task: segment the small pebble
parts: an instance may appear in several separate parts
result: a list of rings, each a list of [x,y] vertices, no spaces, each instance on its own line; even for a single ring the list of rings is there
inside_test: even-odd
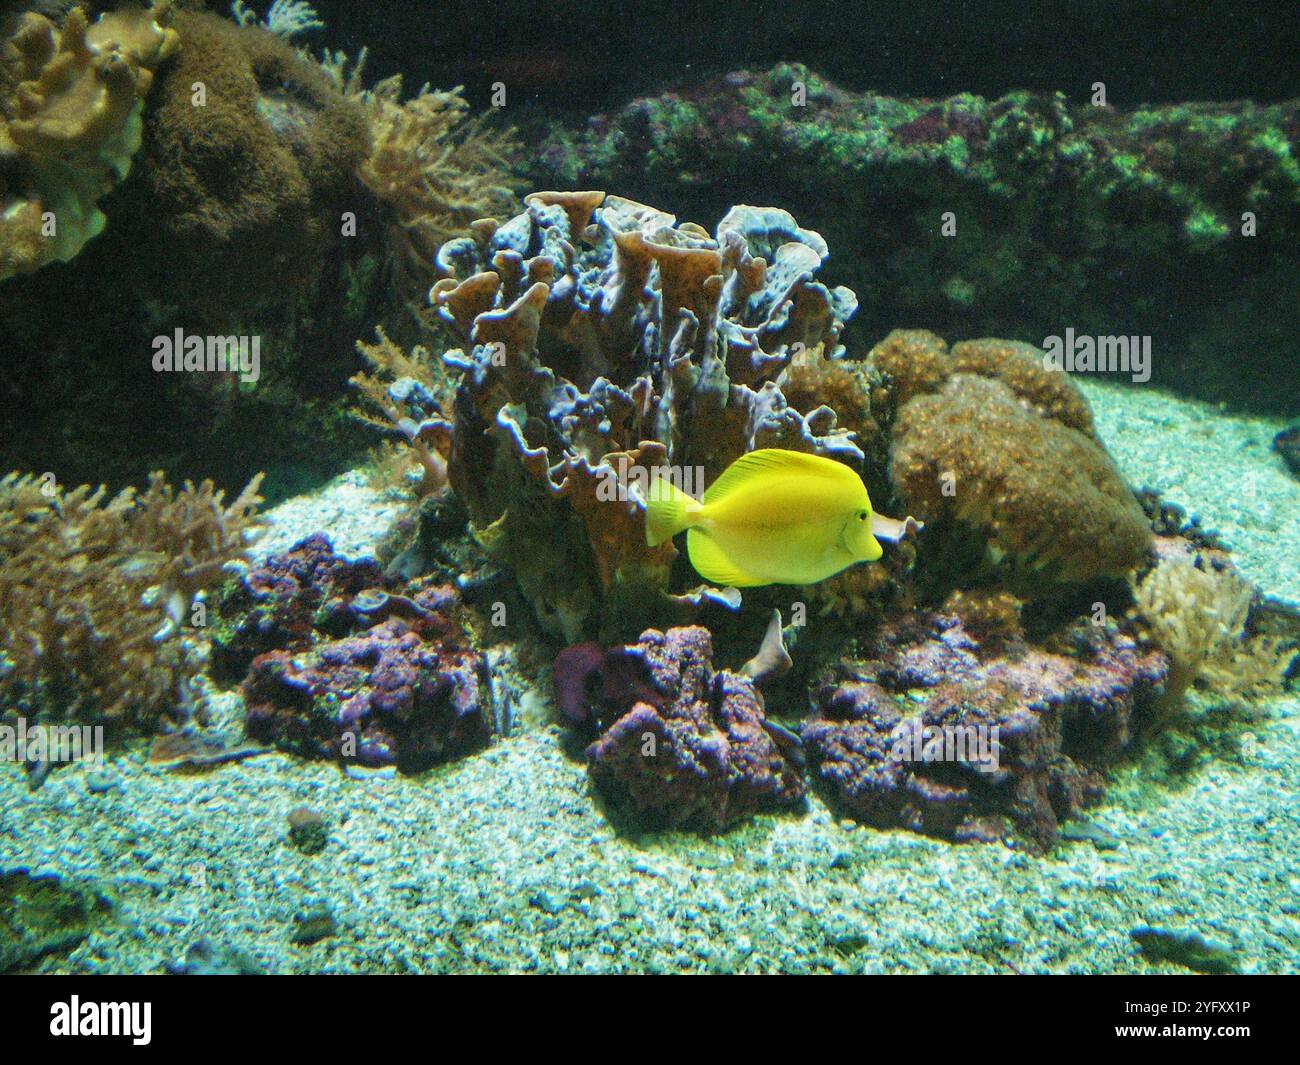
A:
[[[291,942],[301,945],[309,945],[336,934],[337,926],[334,916],[327,907],[320,907],[294,916],[295,927]]]
[[[360,781],[391,780],[396,778],[396,770],[394,766],[368,767],[350,764],[345,767],[345,775],[351,779]]]
[[[308,855],[318,853],[324,849],[328,841],[328,830],[323,817],[315,811],[304,806],[295,807],[288,815],[289,838],[292,845],[301,852]]]
[[[97,771],[86,774],[85,780],[88,791],[94,794],[103,794],[119,786],[116,781],[108,772]]]
[[[530,905],[548,914],[554,915],[562,911],[564,904],[545,891],[541,891],[530,896],[529,901]]]

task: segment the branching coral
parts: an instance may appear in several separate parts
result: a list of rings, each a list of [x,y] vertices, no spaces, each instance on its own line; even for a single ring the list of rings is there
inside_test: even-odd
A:
[[[269,32],[286,40],[325,27],[318,13],[311,4],[301,0],[274,0],[267,12],[264,22],[260,23]],[[233,0],[231,7],[232,18],[241,26],[259,26],[257,13],[248,7],[242,0]]]
[[[107,223],[98,201],[125,178],[141,142],[141,110],[156,69],[179,48],[178,34],[170,27],[170,0],[160,0],[149,8],[130,3],[89,23],[83,8],[73,8],[61,28],[44,16],[29,11],[0,56],[0,252],[0,279],[73,258]]]
[[[129,488],[110,498],[104,489],[83,486],[64,493],[41,478],[11,474],[0,480],[0,685],[6,701],[43,717],[106,720],[149,726],[177,709],[186,665],[179,630],[190,623],[194,597],[221,584],[226,566],[243,558],[258,498],[256,478],[229,506],[209,481],[173,490],[157,472],[142,495]]]
[[[1171,658],[1171,670],[1163,706],[1167,711],[1176,708],[1185,692],[1195,684],[1204,685],[1218,697],[1231,701],[1257,697],[1279,691],[1295,649],[1283,640],[1248,636],[1246,625],[1254,597],[1254,587],[1229,566],[1219,568],[1184,554],[1164,557],[1140,583],[1133,581],[1137,611],[1152,640]]]
[[[380,429],[399,432],[422,471],[416,495],[423,498],[447,486],[447,453],[450,449],[451,423],[441,416],[442,405],[440,399],[447,391],[446,375],[430,361],[426,348],[417,347],[408,355],[379,327],[375,343],[357,342],[358,352],[374,371],[358,373],[350,380],[368,408],[380,412],[382,420],[364,409],[356,413],[358,417]]]

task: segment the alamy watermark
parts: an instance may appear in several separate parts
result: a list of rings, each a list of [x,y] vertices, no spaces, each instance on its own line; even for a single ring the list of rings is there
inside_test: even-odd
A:
[[[926,763],[937,762],[954,762],[967,764],[984,773],[996,773],[1000,766],[1000,726],[968,725],[923,725],[919,719],[912,718],[899,724],[892,732],[891,758],[898,762]]]
[[[101,767],[104,762],[103,726],[50,725],[38,724],[29,726],[25,718],[19,717],[16,725],[0,725],[0,761],[15,761],[23,764],[34,763],[70,763],[77,762]]]
[[[621,455],[616,464],[600,469],[601,479],[596,488],[596,497],[600,502],[629,501],[643,502],[654,497],[659,482],[666,482],[695,499],[702,499],[705,489],[705,472],[703,466],[669,466],[648,468],[635,465]]]
[[[254,384],[260,379],[260,336],[222,336],[187,334],[178,326],[171,335],[158,335],[152,340],[153,354],[152,367],[157,372],[222,372],[237,373],[244,384]]]
[[[1116,336],[1076,335],[1074,328],[1066,328],[1064,337],[1051,335],[1043,340],[1044,368],[1073,373],[1130,373],[1133,383],[1146,383],[1151,377],[1151,339],[1150,335]]]

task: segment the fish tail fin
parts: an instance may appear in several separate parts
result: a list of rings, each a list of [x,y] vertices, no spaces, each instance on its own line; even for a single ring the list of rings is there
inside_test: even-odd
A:
[[[695,499],[675,486],[668,478],[654,478],[648,490],[646,505],[646,540],[650,547],[658,546],[694,524],[702,505]]]

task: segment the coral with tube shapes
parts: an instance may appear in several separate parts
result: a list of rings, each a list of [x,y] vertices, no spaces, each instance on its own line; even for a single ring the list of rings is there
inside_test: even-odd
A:
[[[959,342],[949,353],[943,341],[926,332],[893,332],[871,352],[874,366],[887,382],[879,409],[893,408],[890,478],[911,509],[930,524],[954,523],[983,537],[996,560],[1009,555],[1017,566],[1037,577],[1070,582],[1126,574],[1142,563],[1152,543],[1151,525],[1094,431],[1089,405],[1065,373],[1045,368],[1042,353],[1028,345],[998,340]]]
[[[83,8],[73,8],[60,28],[43,15],[28,11],[0,59],[0,165],[0,280],[74,257],[107,223],[98,201],[125,178],[141,142],[143,103],[159,66],[179,48],[178,34],[170,27],[170,0],[161,0],[149,7],[131,3],[90,23]]]
[[[434,285],[430,298],[441,316],[474,346],[445,357],[465,373],[456,398],[449,475],[486,543],[503,551],[544,627],[575,643],[594,623],[623,638],[657,616],[670,621],[714,593],[700,588],[674,599],[666,595],[673,546],[646,547],[643,512],[634,499],[613,489],[618,476],[646,476],[655,469],[702,470],[705,485],[749,449],[779,447],[835,457],[860,466],[863,455],[826,405],[802,414],[787,403],[777,382],[796,356],[819,346],[834,356],[841,328],[856,306],[851,292],[817,283],[815,273],[828,254],[824,241],[781,210],[740,206],[727,213],[714,233],[632,200],[591,192],[532,193],[525,212],[504,224],[485,219],[438,251],[437,264],[448,276]],[[642,593],[636,611],[619,611],[617,604]]]
[[[0,688],[7,705],[25,706],[42,718],[116,721],[152,728],[186,703],[181,683],[191,671],[181,630],[190,623],[194,597],[220,585],[229,564],[242,561],[256,506],[258,477],[228,507],[210,482],[174,491],[157,472],[142,495],[129,488],[113,497],[85,486],[66,492],[36,477],[11,474],[0,481]]]

